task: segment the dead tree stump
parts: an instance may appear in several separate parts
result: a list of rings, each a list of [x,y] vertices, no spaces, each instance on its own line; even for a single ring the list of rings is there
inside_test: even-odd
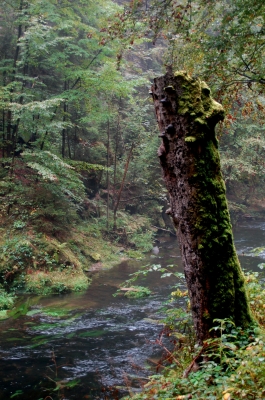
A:
[[[165,182],[170,198],[170,207],[168,211],[173,219],[181,249],[185,275],[189,293],[194,324],[198,342],[201,343],[210,336],[209,330],[214,324],[214,319],[230,318],[237,326],[245,327],[253,322],[249,307],[243,276],[233,242],[233,238],[225,191],[225,187],[220,168],[220,162],[218,148],[218,141],[215,134],[215,126],[219,121],[224,119],[224,108],[212,98],[210,89],[203,80],[191,78],[186,72],[180,71],[174,74],[170,70],[166,75],[155,79],[151,89],[162,142],[158,152]]]

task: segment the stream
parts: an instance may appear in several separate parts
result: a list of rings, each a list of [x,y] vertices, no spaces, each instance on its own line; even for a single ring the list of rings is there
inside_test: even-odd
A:
[[[175,238],[160,236],[159,241],[159,255],[148,255],[143,261],[127,260],[109,270],[101,271],[93,274],[93,281],[86,293],[45,296],[23,296],[21,300],[21,316],[0,321],[0,368],[1,372],[0,393],[0,400],[16,399],[20,400],[121,399],[131,387],[134,392],[141,391],[141,386],[147,376],[155,372],[155,364],[160,359],[162,352],[161,346],[155,343],[164,328],[159,321],[164,317],[161,308],[172,290],[172,284],[177,283],[171,278],[160,279],[160,273],[152,272],[143,280],[135,283],[152,289],[152,295],[143,299],[129,299],[123,296],[112,297],[119,285],[141,266],[148,264],[160,264],[164,267],[172,263],[177,271],[182,272],[180,253]],[[239,226],[234,233],[235,243],[242,267],[247,270],[260,271],[259,264],[265,262],[265,250],[254,256],[250,252],[255,248],[265,246],[265,222],[248,221]]]

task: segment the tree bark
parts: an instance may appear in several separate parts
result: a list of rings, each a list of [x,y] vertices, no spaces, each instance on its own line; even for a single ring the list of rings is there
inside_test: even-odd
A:
[[[117,197],[116,203],[114,207],[113,214],[113,230],[116,231],[117,229],[117,212],[120,202],[122,192],[124,187],[125,181],[127,174],[128,170],[134,147],[134,142],[131,146],[131,147],[128,154],[123,175],[123,177],[119,191]]]
[[[206,83],[191,77],[186,73],[182,71],[175,73],[168,71],[166,75],[155,79],[151,89],[162,142],[158,152],[166,185],[169,192],[171,207],[168,211],[171,215],[177,231],[177,235],[181,249],[185,275],[189,293],[194,324],[198,342],[202,344],[204,340],[210,337],[209,329],[215,324],[214,319],[230,318],[237,326],[245,327],[251,324],[253,320],[251,315],[243,276],[233,242],[233,238],[225,191],[225,187],[220,168],[220,163],[217,140],[214,129],[216,124],[224,118],[224,111],[222,106],[212,99],[210,90]]]
[[[107,169],[106,173],[107,193],[107,227],[107,233],[109,230],[109,213],[110,195],[110,187],[109,170],[110,152],[110,123],[108,118],[107,125]]]

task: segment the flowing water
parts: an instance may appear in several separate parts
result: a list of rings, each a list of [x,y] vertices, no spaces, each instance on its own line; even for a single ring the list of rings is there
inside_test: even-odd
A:
[[[161,356],[161,347],[156,342],[164,327],[159,322],[163,315],[160,310],[172,289],[172,278],[161,279],[159,273],[150,273],[145,280],[136,284],[148,286],[154,294],[147,298],[134,300],[119,296],[113,297],[119,285],[141,266],[147,264],[160,264],[164,267],[169,264],[175,264],[175,270],[181,271],[181,261],[176,239],[161,236],[159,246],[160,252],[141,261],[125,261],[111,270],[98,272],[93,275],[93,283],[86,292],[79,294],[72,294],[43,297],[23,297],[20,308],[22,315],[15,319],[11,318],[0,322],[0,368],[1,372],[0,391],[0,399],[5,400],[14,398],[19,400],[94,399],[119,399],[128,392],[128,387],[132,387],[134,392],[139,390],[147,375],[155,372],[154,366]],[[264,261],[265,251],[254,257],[250,254],[253,248],[265,246],[265,223],[257,222],[250,222],[239,227],[235,233],[235,243],[243,269],[260,270],[258,265]]]

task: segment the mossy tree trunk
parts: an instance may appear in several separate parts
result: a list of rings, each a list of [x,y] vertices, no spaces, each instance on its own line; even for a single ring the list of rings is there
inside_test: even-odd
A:
[[[166,75],[155,79],[152,90],[156,114],[162,140],[158,153],[170,199],[171,207],[168,211],[171,215],[177,230],[177,235],[181,249],[185,275],[189,293],[194,324],[198,342],[201,343],[210,336],[209,330],[214,324],[213,320],[217,318],[221,319],[228,318],[234,321],[236,325],[244,327],[250,324],[252,320],[245,288],[243,276],[233,242],[233,238],[225,191],[225,187],[220,168],[218,145],[214,129],[216,124],[224,118],[224,111],[222,106],[212,99],[210,90],[205,82],[193,78],[181,71],[174,74],[169,70]]]

